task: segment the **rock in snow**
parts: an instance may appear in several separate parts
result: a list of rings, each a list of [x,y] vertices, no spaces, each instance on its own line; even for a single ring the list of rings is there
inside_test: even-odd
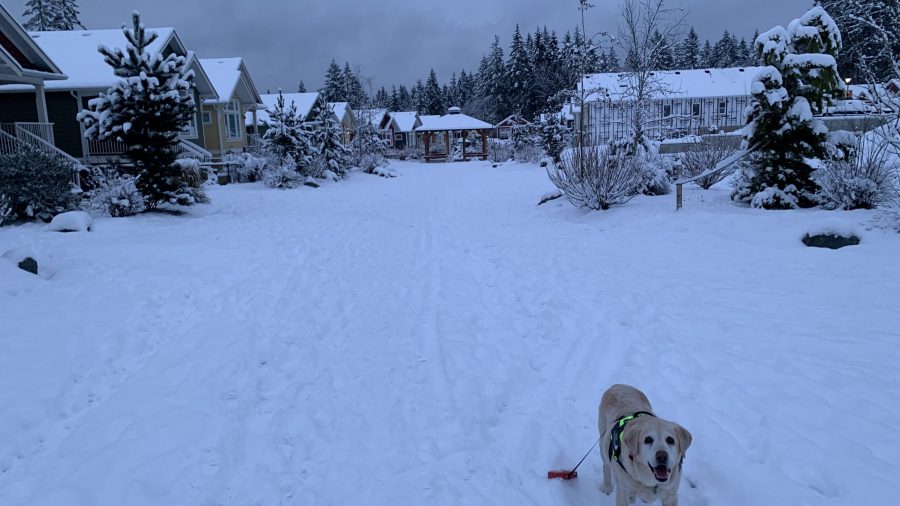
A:
[[[48,230],[60,232],[89,232],[92,228],[92,218],[86,213],[82,211],[71,211],[56,215],[48,226]]]
[[[28,249],[15,249],[7,252],[3,255],[3,258],[17,265],[18,268],[29,273],[36,275],[38,274],[38,264],[33,255]]]
[[[835,249],[839,249],[848,246],[860,244],[860,234],[854,226],[845,222],[831,219],[812,225],[808,230],[802,240],[805,245],[812,247]]]

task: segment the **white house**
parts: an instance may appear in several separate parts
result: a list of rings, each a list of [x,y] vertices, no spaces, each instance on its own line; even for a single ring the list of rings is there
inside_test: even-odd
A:
[[[750,101],[751,83],[762,67],[662,71],[653,73],[654,90],[645,111],[644,129],[651,139],[662,139],[709,133],[734,131],[744,126],[744,112]],[[585,76],[584,84],[585,96],[584,119],[585,138],[588,143],[602,143],[630,136],[632,132],[631,121],[634,114],[633,75],[626,73],[604,73]],[[576,129],[579,124],[577,107],[573,118]],[[578,82],[578,90],[582,91],[582,83]]]

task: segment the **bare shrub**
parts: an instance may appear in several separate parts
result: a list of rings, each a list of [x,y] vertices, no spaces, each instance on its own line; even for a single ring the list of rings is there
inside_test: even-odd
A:
[[[607,210],[613,205],[626,203],[641,191],[642,183],[642,173],[636,166],[634,158],[624,150],[609,146],[599,147],[595,146],[572,150],[564,154],[560,163],[548,165],[548,177],[565,195],[572,204],[578,207],[584,207],[594,210]]]
[[[893,159],[888,149],[889,143],[876,136],[855,135],[855,141],[846,152],[846,156],[841,159],[825,161],[814,173],[815,178],[821,189],[819,196],[824,207],[847,210],[860,209],[871,209],[898,204],[900,193],[900,182],[897,177],[900,172],[900,163]]]
[[[682,154],[681,159],[684,178],[694,178],[715,167],[723,160],[734,154],[736,150],[732,142],[722,136],[714,136],[692,144],[686,152]],[[721,171],[698,179],[694,182],[705,190],[728,177],[731,171]]]
[[[494,139],[489,139],[489,158],[491,162],[498,163],[505,162],[513,158],[514,154],[513,149],[512,142],[508,140]]]

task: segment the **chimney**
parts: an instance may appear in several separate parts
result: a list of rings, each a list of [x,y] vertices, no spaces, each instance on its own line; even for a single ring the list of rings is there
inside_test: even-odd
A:
[[[456,115],[461,114],[461,108],[459,107],[453,106],[455,107],[450,107],[448,110],[448,114],[451,115]]]

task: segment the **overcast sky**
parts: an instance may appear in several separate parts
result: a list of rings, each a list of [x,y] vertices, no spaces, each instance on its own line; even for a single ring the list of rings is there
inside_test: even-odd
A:
[[[83,23],[90,29],[115,28],[130,20],[130,12],[139,9],[147,26],[174,26],[187,47],[205,58],[243,56],[255,82],[262,92],[280,87],[293,91],[302,79],[310,89],[320,86],[330,59],[362,65],[363,74],[374,78],[378,85],[412,84],[433,66],[442,82],[459,69],[477,70],[478,62],[497,33],[506,49],[517,22],[526,32],[541,24],[562,33],[575,26],[578,18],[577,0],[455,0],[451,2],[421,0],[79,0]],[[814,2],[808,0],[687,0],[680,4],[689,11],[687,22],[696,28],[702,39],[718,40],[724,30],[749,39],[755,29],[765,30],[799,16]],[[588,12],[588,33],[615,29],[618,15],[618,0],[591,0],[597,6]],[[0,0],[15,15],[22,16],[25,0]]]

